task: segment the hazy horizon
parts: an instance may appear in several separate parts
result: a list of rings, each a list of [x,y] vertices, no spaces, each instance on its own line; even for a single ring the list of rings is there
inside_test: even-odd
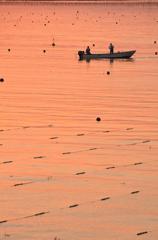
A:
[[[92,2],[101,3],[101,2],[106,3],[146,3],[151,4],[156,3],[157,5],[158,1],[158,0],[0,0],[0,3],[15,2],[60,2],[58,3],[63,2],[83,2],[88,3]]]

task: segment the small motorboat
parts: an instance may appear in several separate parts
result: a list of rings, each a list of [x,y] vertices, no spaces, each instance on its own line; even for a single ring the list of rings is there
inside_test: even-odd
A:
[[[136,51],[137,50],[130,50],[132,51],[119,52],[115,52],[111,54],[109,53],[97,53],[87,54],[83,51],[78,51],[79,59],[80,60],[84,60],[99,59],[120,59],[124,58],[122,59],[127,59],[131,57]]]

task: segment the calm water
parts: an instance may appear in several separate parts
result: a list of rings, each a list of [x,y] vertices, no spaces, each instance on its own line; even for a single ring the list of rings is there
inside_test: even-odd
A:
[[[0,221],[8,221],[0,224],[0,239],[47,240],[57,236],[64,240],[117,240],[132,240],[138,238],[137,233],[147,231],[142,235],[142,239],[156,240],[158,236],[157,226],[158,216],[157,170],[158,140],[158,55],[154,55],[158,50],[158,5],[114,4],[65,5],[41,4],[0,4],[0,11],[0,78],[5,79],[0,84],[0,105],[1,109],[0,130]],[[105,60],[82,62],[78,61],[77,51],[85,49],[88,44],[93,52],[101,52],[108,51],[109,41],[114,43],[116,51],[137,49],[136,55],[130,60],[116,60],[112,62]],[[96,122],[97,116],[101,117],[102,122]],[[107,197],[111,198],[104,201],[100,200]],[[80,205],[71,208],[75,203]],[[56,46],[51,46],[54,41]],[[110,70],[110,75],[105,74]]]

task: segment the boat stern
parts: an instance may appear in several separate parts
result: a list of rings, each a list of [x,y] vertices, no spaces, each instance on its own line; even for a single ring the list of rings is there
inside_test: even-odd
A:
[[[80,51],[82,50],[78,51],[79,59],[79,60],[83,60],[84,51]]]

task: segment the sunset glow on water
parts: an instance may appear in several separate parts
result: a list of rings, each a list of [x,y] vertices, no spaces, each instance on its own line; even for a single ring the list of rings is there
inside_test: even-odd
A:
[[[1,110],[0,125],[0,240],[55,240],[87,240],[132,240],[143,239],[158,240],[157,224],[158,218],[158,166],[157,162],[158,148],[158,4],[63,4],[31,3],[0,3],[0,57],[0,105]],[[120,51],[137,50],[132,59],[119,59],[111,61],[108,59],[92,60],[88,62],[78,60],[78,50],[85,50],[89,45],[92,53],[102,53],[109,52],[108,46],[111,41],[115,45],[114,51]]]

